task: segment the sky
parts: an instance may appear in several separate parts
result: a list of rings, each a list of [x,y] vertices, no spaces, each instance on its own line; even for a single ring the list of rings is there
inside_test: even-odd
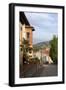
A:
[[[30,24],[30,25],[34,27],[35,31],[33,31],[33,44],[40,43],[38,42],[43,42],[51,40],[53,36],[54,35],[58,36],[58,14],[56,13],[36,13],[32,12],[34,13],[29,12],[25,12],[25,14]]]

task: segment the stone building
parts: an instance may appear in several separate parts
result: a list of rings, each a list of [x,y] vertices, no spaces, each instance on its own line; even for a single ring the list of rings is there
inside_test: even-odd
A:
[[[53,62],[50,56],[50,49],[51,48],[47,47],[43,49],[42,52],[42,59],[44,63],[49,63],[49,64],[53,63]]]
[[[20,12],[20,16],[19,25],[19,31],[20,29],[19,37],[20,35],[19,39],[20,43],[19,41],[20,45],[20,52],[21,52],[22,47],[22,43],[23,39],[28,40],[29,44],[29,47],[32,48],[33,48],[32,41],[33,37],[33,33],[34,29],[30,24],[27,18],[28,17],[26,17],[24,12]],[[33,50],[32,50],[28,52],[28,54],[31,58],[33,54]],[[20,54],[21,54],[22,53],[20,53]]]
[[[34,52],[34,57],[38,57],[39,60],[44,63],[49,63],[49,64],[53,63],[53,62],[50,56],[50,48],[48,47],[44,48],[43,48],[36,52]]]

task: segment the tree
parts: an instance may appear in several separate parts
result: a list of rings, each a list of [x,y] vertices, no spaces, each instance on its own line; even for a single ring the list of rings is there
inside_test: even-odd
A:
[[[23,64],[25,60],[27,62],[29,58],[28,54],[27,54],[30,48],[29,47],[29,43],[27,39],[26,41],[23,37],[22,46],[23,58]]]
[[[37,46],[33,46],[33,51],[35,52],[39,51],[39,47]]]
[[[51,45],[50,52],[50,56],[55,64],[57,64],[58,60],[58,38],[55,36],[53,36],[53,38],[50,42],[50,47]]]

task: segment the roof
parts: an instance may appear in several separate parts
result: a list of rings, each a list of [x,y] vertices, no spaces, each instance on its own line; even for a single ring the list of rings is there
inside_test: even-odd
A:
[[[21,23],[26,25],[32,28],[32,31],[34,31],[34,29],[30,24],[24,12],[20,12],[20,21]]]

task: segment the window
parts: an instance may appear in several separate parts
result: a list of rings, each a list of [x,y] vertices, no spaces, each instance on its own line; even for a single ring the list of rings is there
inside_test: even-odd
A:
[[[28,33],[27,31],[27,39],[29,39],[30,35],[29,31]]]

